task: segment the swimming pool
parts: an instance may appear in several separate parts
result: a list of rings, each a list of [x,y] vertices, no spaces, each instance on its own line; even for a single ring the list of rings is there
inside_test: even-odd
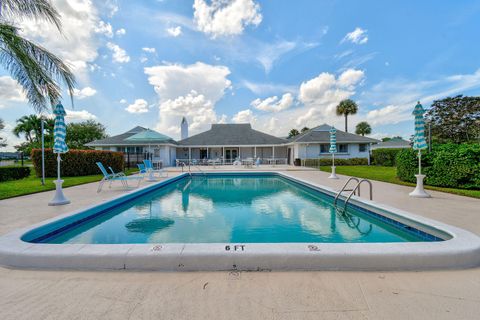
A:
[[[232,172],[233,173],[184,174],[124,195],[103,204],[73,213],[27,230],[22,230],[0,239],[0,263],[19,267],[136,269],[157,270],[256,270],[384,269],[417,269],[473,266],[479,264],[480,243],[478,237],[463,230],[411,215],[396,209],[355,197],[343,211],[343,200],[337,206],[333,205],[334,190],[311,184],[284,173]]]
[[[350,205],[344,212],[342,202],[334,206],[332,197],[278,175],[225,175],[191,176],[187,175],[180,179],[136,199],[113,208],[80,223],[75,223],[61,230],[55,230],[36,237],[24,236],[25,241],[40,243],[84,243],[107,244],[131,243],[250,243],[331,242],[335,243],[358,242],[397,242],[420,241],[441,241],[442,239],[426,233],[421,233],[416,229],[383,221],[371,212]]]

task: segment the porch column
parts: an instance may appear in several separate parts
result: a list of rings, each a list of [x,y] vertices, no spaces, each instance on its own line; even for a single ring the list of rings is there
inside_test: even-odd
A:
[[[207,146],[206,150],[207,156],[207,161],[209,158],[209,149]]]
[[[257,148],[258,147],[254,146],[254,157],[256,160],[257,156]]]
[[[241,148],[239,145],[238,150],[238,158],[241,159]]]
[[[189,165],[191,161],[191,147],[189,147]]]
[[[272,146],[272,158],[275,159],[275,146]]]
[[[225,149],[223,145],[222,148],[222,164],[225,164]]]

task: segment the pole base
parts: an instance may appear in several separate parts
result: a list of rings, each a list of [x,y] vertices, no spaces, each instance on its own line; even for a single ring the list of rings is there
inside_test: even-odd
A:
[[[415,175],[417,179],[417,183],[416,187],[413,192],[409,193],[409,196],[420,198],[429,198],[432,196],[429,194],[424,190],[423,181],[426,175],[418,174],[416,175]]]
[[[69,200],[64,196],[62,188],[62,183],[63,185],[64,180],[56,180],[52,182],[55,183],[56,187],[56,190],[54,198],[47,204],[50,206],[55,206],[69,204],[70,202],[70,200]]]
[[[331,169],[331,175],[327,178],[332,179],[340,179],[337,176],[335,171],[336,167],[334,166],[332,166]]]

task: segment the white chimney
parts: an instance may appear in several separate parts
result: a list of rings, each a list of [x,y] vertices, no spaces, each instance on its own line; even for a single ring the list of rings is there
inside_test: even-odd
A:
[[[188,138],[188,123],[185,117],[182,118],[181,127],[181,140]]]

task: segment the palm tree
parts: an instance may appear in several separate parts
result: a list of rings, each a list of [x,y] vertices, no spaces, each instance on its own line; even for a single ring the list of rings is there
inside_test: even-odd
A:
[[[371,134],[372,130],[370,125],[366,122],[364,121],[362,122],[361,122],[356,125],[356,129],[355,133],[363,136],[366,134]]]
[[[303,127],[300,132],[303,133],[309,130],[311,130],[307,127]]]
[[[39,21],[44,21],[54,24],[61,33],[60,15],[48,0],[1,0],[0,5],[0,63],[22,87],[30,104],[39,112],[47,109],[49,104],[54,105],[61,99],[61,84],[66,85],[73,103],[73,91],[75,84],[75,79],[69,67],[56,56],[40,46],[20,36],[18,27],[12,25],[11,21],[20,21],[26,19],[33,19]]]
[[[349,99],[344,99],[346,100],[342,100],[336,108],[336,112],[337,116],[342,116],[342,114],[345,118],[345,132],[348,132],[348,115],[352,115],[356,114],[358,110],[358,106],[357,105],[353,100]]]
[[[41,135],[41,121],[44,120],[44,128],[46,132],[45,136],[47,137],[53,134],[54,123],[54,119],[50,118],[47,118],[43,116],[39,116],[32,114],[33,115],[24,116],[16,120],[17,124],[13,130],[14,135],[18,137],[23,134],[28,142],[40,141]]]
[[[296,129],[292,129],[289,131],[288,138],[291,138],[296,136],[300,134],[298,130]]]

